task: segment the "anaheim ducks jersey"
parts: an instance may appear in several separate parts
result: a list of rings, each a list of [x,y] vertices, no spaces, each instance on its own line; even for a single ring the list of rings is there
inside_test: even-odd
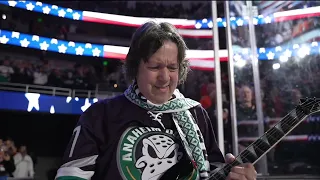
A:
[[[188,179],[196,179],[197,173],[194,172],[193,167],[183,147],[170,114],[154,113],[141,108],[127,100],[123,94],[114,98],[100,101],[90,106],[81,116],[73,132],[73,135],[66,149],[63,159],[63,163],[59,169],[56,176],[56,180],[81,180],[85,179],[100,180],[120,179],[131,180],[141,180],[176,179],[178,173],[182,176]],[[224,159],[217,145],[212,126],[207,114],[203,108],[200,106],[190,110],[203,134],[207,151],[209,162],[224,162]],[[211,171],[215,168],[211,166]]]

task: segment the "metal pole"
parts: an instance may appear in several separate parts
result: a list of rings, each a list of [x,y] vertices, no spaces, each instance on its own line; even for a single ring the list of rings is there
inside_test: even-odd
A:
[[[212,21],[213,25],[212,29],[213,33],[214,55],[214,66],[216,90],[216,116],[217,124],[218,144],[220,149],[223,154],[225,154],[224,141],[224,131],[223,123],[222,98],[221,77],[220,63],[219,52],[219,36],[217,22],[217,6],[216,1],[211,1],[212,9]]]
[[[98,95],[99,88],[99,84],[96,84],[95,91],[95,97],[99,96]]]
[[[234,71],[233,51],[232,46],[230,19],[229,1],[225,1],[225,7],[226,27],[227,44],[228,54],[228,71],[229,83],[230,103],[230,114],[231,118],[232,138],[233,155],[238,155],[239,151],[238,144],[238,138],[237,123],[236,104],[235,88]]]
[[[246,1],[248,10],[249,20],[249,33],[251,48],[252,67],[253,71],[254,85],[255,95],[257,116],[258,120],[258,131],[260,137],[264,134],[264,118],[262,108],[262,101],[260,92],[261,90],[260,85],[259,68],[257,51],[256,40],[255,28],[253,22],[253,14],[252,1]],[[262,175],[267,175],[268,171],[267,162],[266,156],[263,156],[258,163],[258,172],[262,173]]]

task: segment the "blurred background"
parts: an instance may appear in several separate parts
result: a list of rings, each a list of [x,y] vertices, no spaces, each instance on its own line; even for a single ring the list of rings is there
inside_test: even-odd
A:
[[[200,102],[207,110],[216,128],[216,88],[214,66],[213,38],[219,38],[222,91],[224,136],[225,152],[232,152],[232,138],[230,102],[230,82],[228,71],[228,62],[234,61],[234,81],[236,100],[237,143],[240,151],[259,137],[255,89],[257,85],[253,78],[252,52],[256,51],[258,58],[259,79],[264,129],[268,130],[299,104],[299,99],[306,97],[320,97],[320,48],[318,44],[320,32],[320,1],[251,1],[256,11],[254,17],[248,15],[247,5],[245,1],[229,1],[231,36],[231,47],[233,51],[233,57],[228,57],[226,27],[225,2],[217,1],[217,21],[219,37],[212,37],[211,1],[174,1],[170,2],[122,1],[117,2],[89,1],[0,1],[0,157],[0,176],[4,160],[9,159],[16,170],[9,175],[15,178],[26,178],[44,180],[53,180],[65,148],[73,132],[74,127],[81,113],[94,103],[102,99],[122,93],[128,86],[121,71],[121,67],[129,48],[131,35],[140,24],[150,19],[161,18],[165,21],[174,23],[186,42],[189,49],[187,55],[190,60],[192,70],[186,83],[178,87],[185,95]],[[309,117],[267,154],[267,175],[278,176],[305,175],[302,179],[320,174],[320,113]],[[249,33],[249,17],[253,18],[254,33]]]

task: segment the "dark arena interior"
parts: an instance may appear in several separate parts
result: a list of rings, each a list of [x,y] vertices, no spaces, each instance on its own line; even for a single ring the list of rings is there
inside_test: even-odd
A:
[[[149,20],[157,20],[173,24],[188,46],[187,55],[191,69],[184,84],[180,84],[178,88],[183,95],[199,102],[208,113],[218,142],[223,145],[223,154],[232,153],[237,155],[266,132],[272,131],[277,123],[282,122],[282,129],[293,128],[254,165],[258,174],[258,179],[320,179],[320,41],[320,1],[138,1],[7,1],[1,0],[0,6],[0,172],[1,180],[2,162],[8,157],[13,162],[16,170],[3,178],[10,180],[54,180],[70,139],[76,135],[75,127],[81,115],[94,103],[122,94],[130,84],[125,78],[123,67],[133,33],[140,25]],[[299,120],[297,105],[309,108],[306,116],[299,125],[295,127],[286,121],[287,114],[294,110]],[[300,99],[315,98],[309,100],[312,106],[305,106]],[[26,154],[29,160],[20,159],[21,154]],[[213,2],[218,10],[212,12]],[[220,45],[215,51],[214,45]]]

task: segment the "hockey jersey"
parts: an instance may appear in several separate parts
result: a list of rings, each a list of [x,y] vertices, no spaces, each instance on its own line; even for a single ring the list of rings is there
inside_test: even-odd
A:
[[[196,173],[183,147],[170,114],[154,113],[137,106],[129,101],[123,94],[113,98],[100,101],[90,106],[81,116],[73,132],[73,135],[66,149],[63,159],[63,163],[59,169],[56,176],[56,180],[82,180],[86,179],[99,180],[122,179],[129,180],[143,180],[176,179],[178,173],[188,179],[196,179]],[[200,105],[190,110],[204,136],[209,162],[224,162],[223,156],[217,145],[212,126],[206,111]],[[216,166],[211,166],[212,171]]]

